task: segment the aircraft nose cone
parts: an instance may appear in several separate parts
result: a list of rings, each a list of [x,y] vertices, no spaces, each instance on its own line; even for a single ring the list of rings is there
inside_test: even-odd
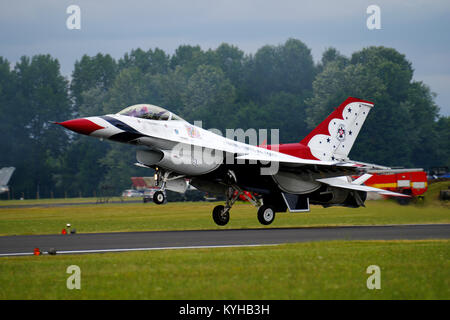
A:
[[[100,126],[93,122],[87,119],[83,118],[79,118],[79,119],[68,120],[63,122],[57,123],[58,124],[68,129],[78,133],[88,135],[95,131],[100,129],[104,129],[104,127]]]

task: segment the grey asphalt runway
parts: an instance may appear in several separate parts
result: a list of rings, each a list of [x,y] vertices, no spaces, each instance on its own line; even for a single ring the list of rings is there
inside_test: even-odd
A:
[[[426,224],[422,225],[357,226],[329,227],[281,228],[242,229],[180,231],[168,231],[101,233],[63,235],[0,236],[0,256],[29,255],[33,253],[34,248],[39,248],[41,252],[45,253],[52,248],[56,250],[58,254],[66,254],[125,251],[146,250],[177,249],[218,247],[272,245],[287,243],[335,240],[411,240],[434,239],[450,239],[450,224]]]

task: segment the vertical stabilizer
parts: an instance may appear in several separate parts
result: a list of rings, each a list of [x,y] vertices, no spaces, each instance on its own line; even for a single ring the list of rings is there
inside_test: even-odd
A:
[[[372,102],[367,101],[351,97],[349,97],[309,134],[300,143],[309,147],[313,156],[321,160],[333,161],[331,160],[343,161],[348,159],[348,155],[365,120],[369,112],[373,106]]]

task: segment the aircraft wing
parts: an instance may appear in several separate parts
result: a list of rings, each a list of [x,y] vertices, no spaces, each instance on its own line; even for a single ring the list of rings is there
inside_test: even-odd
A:
[[[364,174],[354,181],[349,183],[346,176],[360,174],[363,172],[372,170],[376,165],[357,162],[347,162],[327,161],[303,159],[279,153],[274,155],[272,152],[271,156],[249,155],[238,156],[237,159],[265,161],[278,161],[281,167],[280,170],[294,172],[300,172],[311,171],[316,176],[322,176],[327,178],[314,179],[317,181],[335,187],[353,190],[378,193],[382,195],[400,197],[411,197],[404,194],[392,192],[387,190],[366,186],[362,184],[372,176],[371,174]]]
[[[236,159],[243,160],[248,160],[268,162],[277,162],[288,165],[335,165],[339,163],[335,161],[326,161],[316,160],[304,159],[287,155],[280,153],[275,153],[273,150],[270,155],[265,155],[247,154],[235,157]]]
[[[263,155],[247,154],[236,157],[236,159],[251,160],[267,162],[278,162],[280,171],[304,174],[304,172],[318,178],[334,177],[354,175],[359,175],[367,171],[368,167],[357,163],[334,161],[328,161],[304,159],[272,151],[270,155]]]

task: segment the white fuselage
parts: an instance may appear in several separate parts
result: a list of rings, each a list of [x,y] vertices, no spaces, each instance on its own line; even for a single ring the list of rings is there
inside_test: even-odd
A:
[[[146,165],[155,165],[187,175],[201,175],[216,169],[220,164],[233,162],[242,163],[247,160],[259,159],[265,161],[292,161],[298,158],[274,151],[230,139],[213,132],[180,120],[170,121],[164,121],[145,119],[115,114],[101,117],[89,117],[85,119],[93,122],[103,128],[89,134],[98,138],[115,140],[131,130],[135,134],[129,136],[129,140],[119,141],[148,147],[152,150],[138,152],[138,158],[139,162],[145,161],[143,153],[159,152],[163,154],[161,160],[156,156],[150,156],[151,160],[142,163]],[[237,161],[233,156],[237,155]],[[316,162],[311,159],[311,163]]]
[[[99,138],[146,146],[155,152],[160,152],[164,155],[159,162],[157,156],[151,157],[152,161],[142,164],[149,165],[155,165],[187,175],[200,175],[210,172],[223,163],[231,164],[238,163],[243,163],[247,160],[256,162],[256,160],[267,163],[271,161],[296,163],[300,159],[286,154],[231,139],[181,120],[164,121],[145,119],[116,114],[112,114],[100,117],[91,117],[85,118],[103,128],[95,131],[89,135]],[[301,159],[301,164],[316,164],[319,162],[314,160]],[[320,164],[328,163],[321,160]]]

